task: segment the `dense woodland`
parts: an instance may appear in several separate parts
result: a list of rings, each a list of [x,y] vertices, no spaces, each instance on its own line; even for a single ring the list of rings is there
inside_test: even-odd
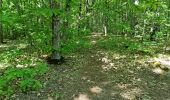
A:
[[[170,100],[170,13],[170,0],[0,0],[0,83],[0,100],[73,100]]]

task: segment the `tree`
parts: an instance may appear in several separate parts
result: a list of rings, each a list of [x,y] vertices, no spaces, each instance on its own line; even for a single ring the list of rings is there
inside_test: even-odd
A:
[[[1,19],[0,21],[0,43],[3,43],[3,30],[2,21]],[[0,0],[0,18],[2,19],[2,0]]]
[[[60,54],[61,45],[60,44],[60,39],[61,41],[60,36],[60,26],[61,28],[60,23],[61,25],[60,20],[60,18],[59,13],[54,12],[57,11],[55,10],[60,11],[60,3],[58,1],[54,0],[50,0],[50,4],[52,12],[53,12],[52,15],[52,49],[53,47],[51,58],[49,59],[49,63],[57,63],[63,59],[63,58]]]
[[[69,16],[71,8],[71,0],[66,0],[65,9],[66,16],[64,24],[64,31],[63,29],[64,33],[63,39],[66,40],[68,39],[68,34],[69,36],[68,32],[69,28]]]

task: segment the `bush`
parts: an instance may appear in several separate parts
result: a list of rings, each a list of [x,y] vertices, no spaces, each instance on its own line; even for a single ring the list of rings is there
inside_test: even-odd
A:
[[[3,72],[1,77],[0,78],[0,99],[2,99],[6,97],[8,97],[17,91],[26,92],[26,91],[35,90],[39,90],[42,86],[42,84],[40,80],[36,79],[37,76],[40,75],[44,74],[47,70],[47,65],[43,63],[40,63],[35,67],[20,68],[12,67],[8,68]]]

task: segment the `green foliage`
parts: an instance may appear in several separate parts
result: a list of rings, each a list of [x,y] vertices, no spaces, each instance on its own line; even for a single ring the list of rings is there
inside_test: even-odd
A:
[[[145,54],[150,55],[154,54],[155,50],[151,48],[151,46],[157,45],[157,44],[149,42],[144,42],[143,44],[139,43],[135,42],[137,43],[134,42],[134,43],[129,44],[128,48],[129,52],[134,53]],[[150,46],[150,47],[149,47],[149,46]]]
[[[51,18],[53,14],[59,16],[60,22],[60,33],[63,37],[67,37],[68,41],[63,40],[64,42],[62,45],[66,46],[60,50],[63,52],[74,51],[78,46],[88,48],[90,47],[90,43],[86,43],[89,41],[79,40],[77,39],[84,36],[90,35],[91,31],[94,32],[104,33],[104,25],[107,29],[107,33],[117,35],[129,35],[134,36],[141,35],[144,41],[148,41],[150,37],[151,32],[149,31],[153,28],[155,23],[159,24],[160,31],[156,31],[154,38],[158,40],[166,39],[165,38],[169,32],[169,3],[167,0],[159,1],[153,0],[149,0],[139,1],[138,5],[132,1],[128,1],[110,0],[109,2],[106,0],[93,1],[89,1],[89,4],[84,3],[80,4],[81,2],[77,0],[69,2],[69,8],[67,8],[67,0],[59,0],[61,7],[58,9],[50,8],[49,1],[45,0],[46,1],[21,1],[11,0],[9,1],[4,1],[2,5],[3,7],[2,16],[3,28],[5,38],[9,39],[14,37],[19,38],[23,38],[38,49],[41,53],[44,52],[52,52],[51,41],[52,37],[51,30]],[[117,45],[115,40],[115,42],[109,41],[112,45]],[[110,45],[109,49],[110,48],[115,47]],[[68,23],[68,26],[65,24]]]
[[[3,99],[3,97],[7,97],[11,95],[17,91],[28,92],[26,91],[35,90],[40,90],[38,89],[42,88],[42,84],[41,81],[36,78],[38,76],[44,74],[47,70],[47,65],[43,63],[39,63],[38,65],[34,67],[20,68],[10,67],[5,70],[0,78],[0,98]]]
[[[132,49],[132,51],[139,50],[141,47],[142,46],[138,43],[131,43],[128,48],[131,52]]]
[[[100,40],[98,43],[98,45],[102,48],[108,49],[111,50],[116,49],[116,47],[118,47],[117,43],[119,42],[115,41],[113,40],[115,39],[109,39],[107,40],[103,39],[105,40]]]
[[[65,54],[69,53],[74,52],[81,49],[87,49],[91,48],[91,44],[89,40],[85,39],[76,38],[75,40],[70,40],[65,43],[61,44],[63,45],[63,47],[61,51],[63,53],[67,53]]]
[[[31,41],[34,45],[36,49],[42,52],[49,52],[53,49],[52,48],[50,44],[49,41],[51,41],[51,37],[53,36],[50,35],[45,33],[46,32],[41,31],[39,32],[33,32],[31,33],[31,37],[32,41]],[[48,34],[49,30],[46,30],[46,31]]]
[[[134,40],[127,37],[123,38],[124,37],[114,37],[116,36],[108,38],[107,39],[103,39],[99,40],[100,41],[96,44],[101,48],[107,50],[114,51],[130,53],[134,53],[145,54],[153,54],[154,52],[155,51],[151,48],[149,48],[149,46],[153,46],[158,45],[153,42],[144,42],[143,44],[139,42]]]
[[[57,100],[61,98],[61,96],[62,98],[64,94],[63,94],[59,92],[55,92],[50,95],[55,98]]]
[[[159,47],[160,42],[165,46],[163,43],[170,44],[169,36],[170,24],[170,1],[168,0],[53,0],[55,4],[50,4],[48,0],[3,0],[0,16],[0,28],[2,25],[2,29],[0,29],[0,35],[3,33],[6,42],[7,41],[12,39],[19,40],[20,44],[18,45],[13,44],[13,41],[8,43],[11,45],[0,45],[0,61],[2,62],[2,66],[8,67],[2,74],[0,77],[0,99],[4,99],[3,97],[7,97],[14,93],[18,91],[25,92],[33,90],[39,90],[43,86],[39,78],[48,70],[47,65],[42,62],[38,57],[42,56],[43,54],[47,55],[54,50],[65,54],[69,54],[73,52],[80,51],[87,51],[93,47],[98,47],[101,49],[111,51],[115,51],[119,53],[128,53],[151,54],[155,53],[154,47]],[[53,35],[52,29],[51,25],[53,20],[57,20],[58,28],[58,32],[61,36],[58,43],[61,42],[61,48],[57,49],[52,46],[52,39],[58,37]],[[61,95],[57,93],[52,94],[58,99]],[[139,36],[141,41],[140,42],[136,39],[133,38]],[[21,47],[22,44],[26,44],[26,47]],[[138,5],[133,1],[139,1]],[[104,33],[108,35],[106,36],[100,35]],[[52,19],[55,14],[57,18]],[[51,6],[57,6],[52,8]],[[95,34],[90,34],[94,32]],[[153,28],[157,27],[157,29]],[[154,38],[153,40],[150,38]]]
[[[31,90],[39,90],[42,86],[41,82],[32,78],[29,78],[25,79],[21,81],[19,81],[19,85],[21,90],[25,92]]]
[[[125,50],[121,48],[124,48],[125,45],[129,45],[129,44],[133,43],[132,39],[125,37],[116,36],[112,36],[110,37],[104,38],[99,40],[99,42],[97,43],[99,46],[100,47],[107,50],[114,50],[123,51]]]

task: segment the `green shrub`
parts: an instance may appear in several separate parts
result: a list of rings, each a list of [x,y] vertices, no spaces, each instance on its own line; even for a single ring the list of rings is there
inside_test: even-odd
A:
[[[21,91],[24,92],[32,90],[39,90],[42,86],[42,84],[40,80],[36,79],[37,76],[40,75],[44,74],[48,69],[46,64],[42,63],[40,63],[35,67],[20,68],[12,67],[8,68],[4,71],[2,76],[0,78],[0,99],[4,99],[2,98],[7,97],[11,95],[17,91]]]
[[[85,39],[77,39],[79,38],[76,39],[67,41],[67,42],[62,44],[63,46],[63,48],[61,50],[62,53],[67,53],[65,54],[72,52],[82,49],[87,49],[91,47],[91,44],[89,40]]]

